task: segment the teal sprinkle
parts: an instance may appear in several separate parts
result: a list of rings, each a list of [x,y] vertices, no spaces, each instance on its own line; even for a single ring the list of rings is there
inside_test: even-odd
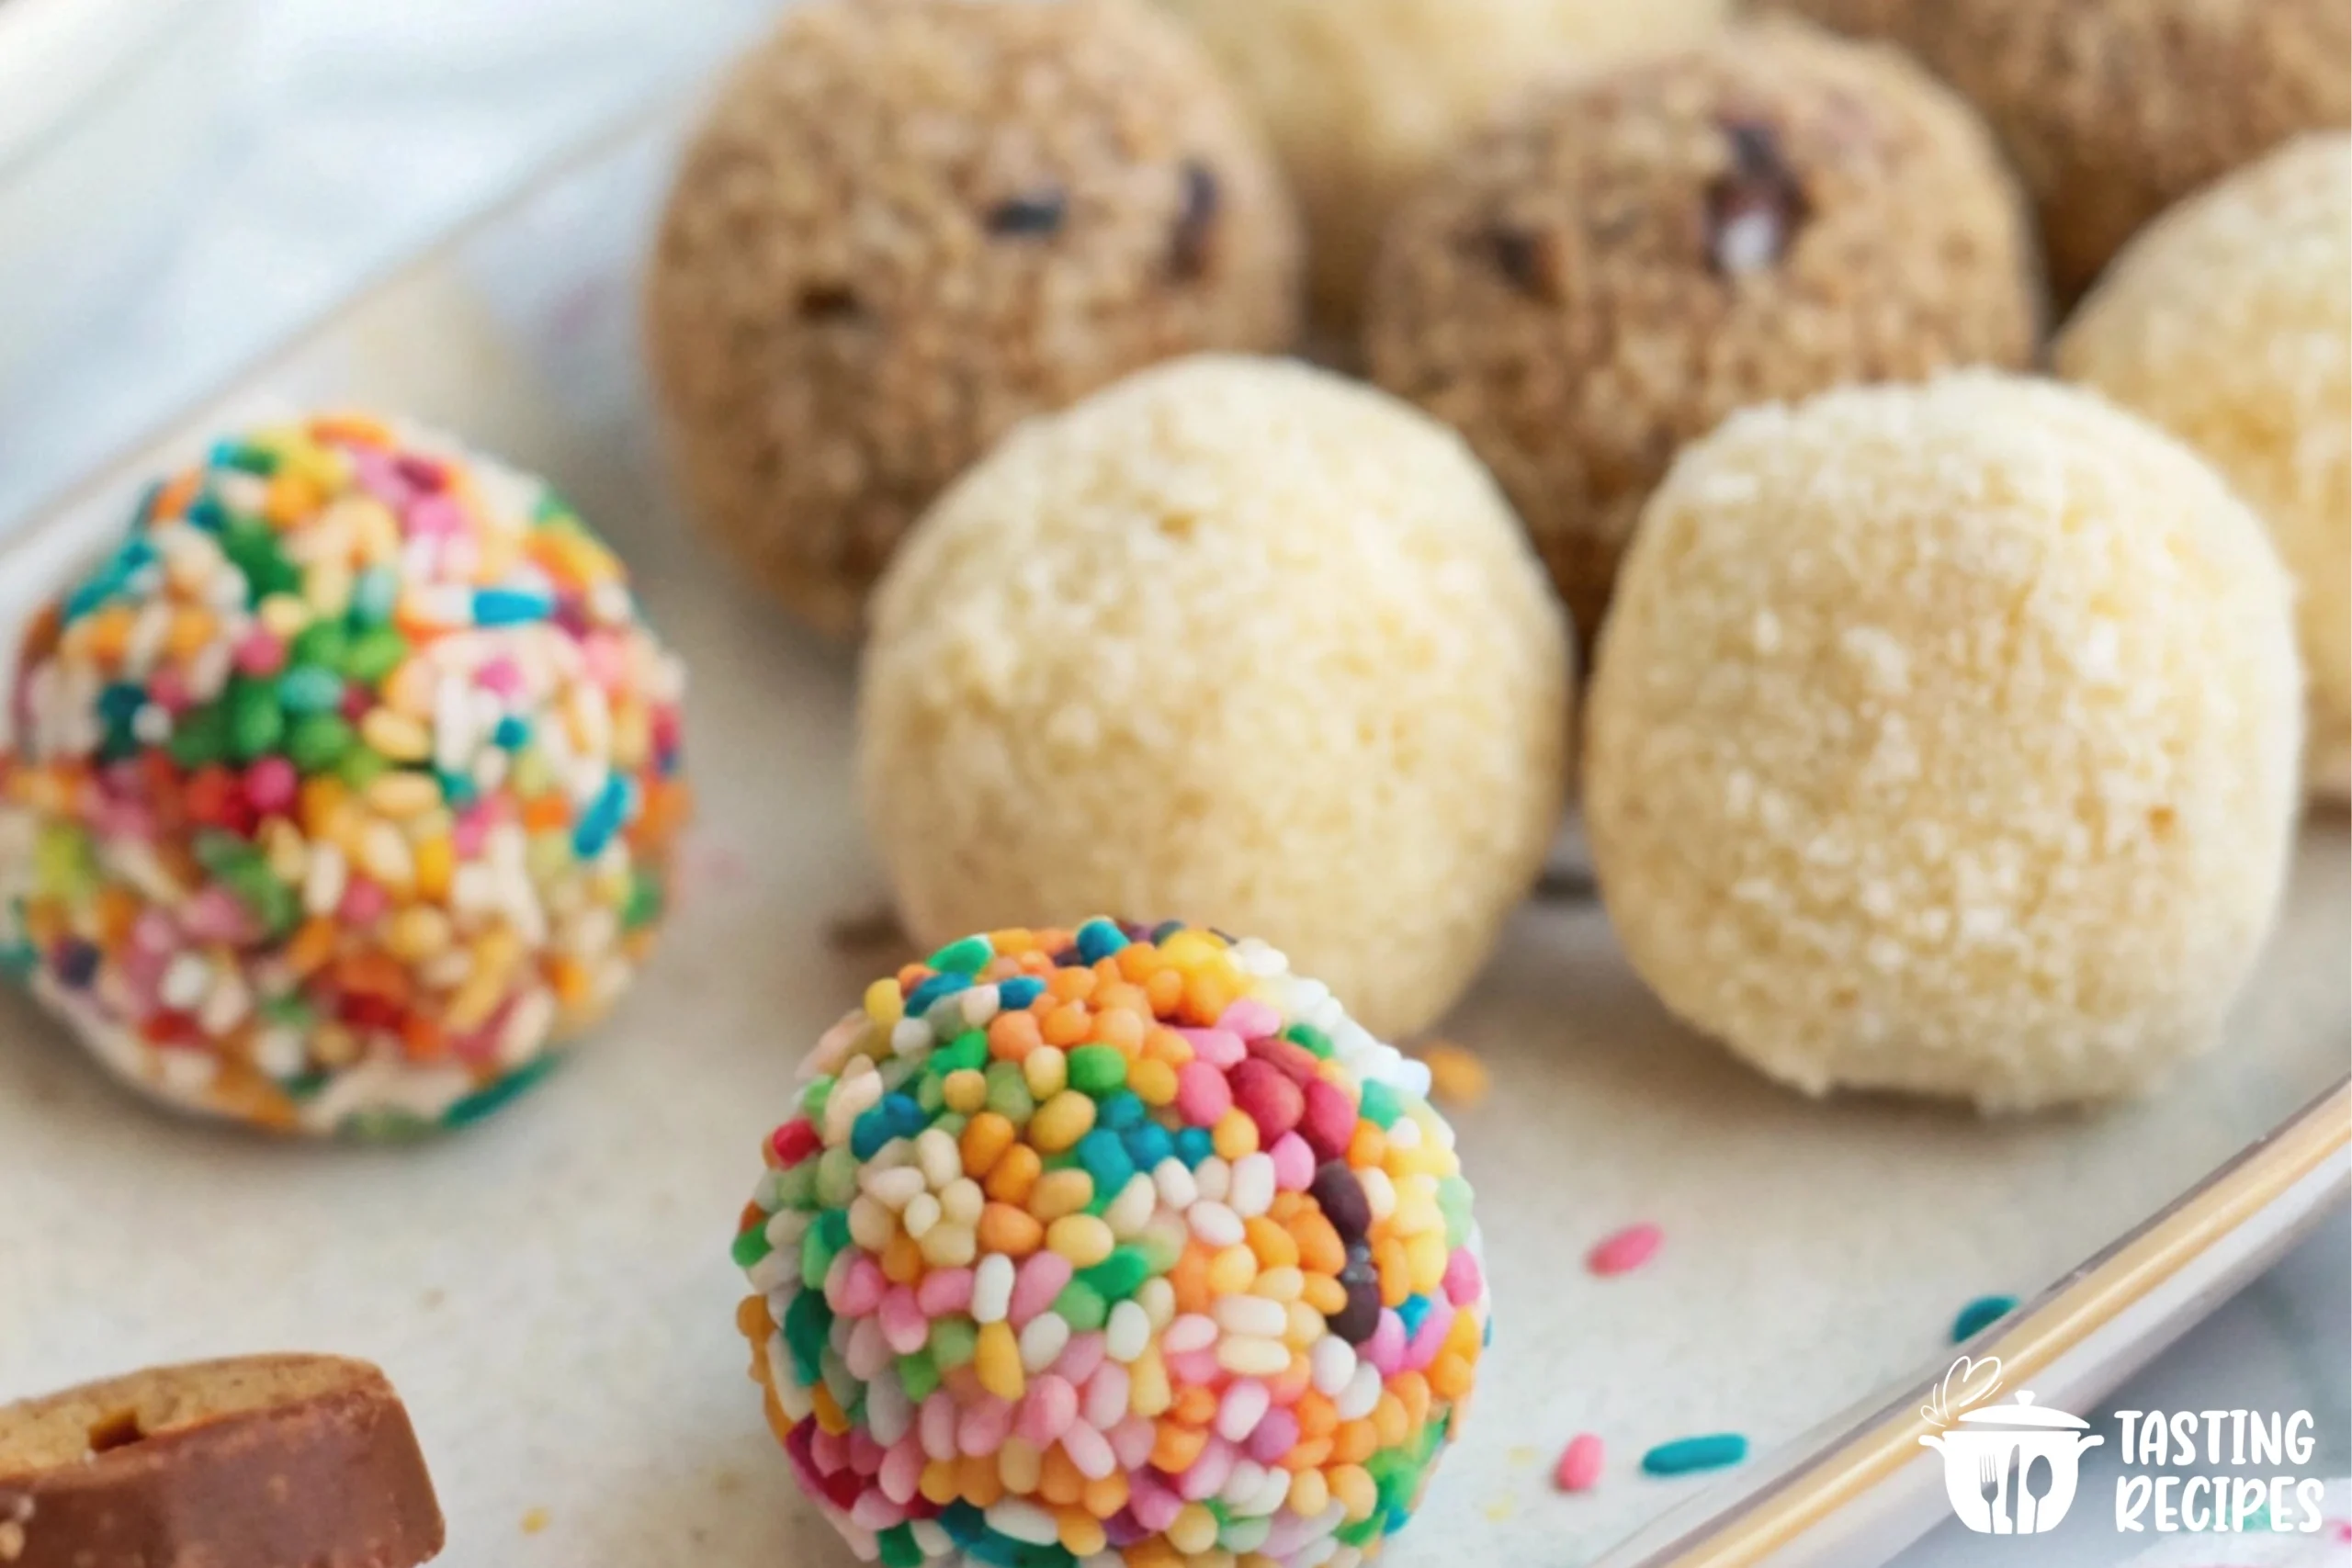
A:
[[[1746,1437],[1734,1433],[1720,1433],[1678,1439],[1653,1447],[1643,1457],[1640,1467],[1645,1474],[1666,1477],[1728,1467],[1743,1462],[1747,1455],[1748,1445]]]
[[[927,961],[928,966],[944,974],[976,975],[994,955],[992,945],[985,936],[975,935],[963,938],[938,950]]]
[[[1317,1057],[1327,1059],[1334,1055],[1334,1046],[1328,1034],[1311,1025],[1304,1023],[1294,1023],[1283,1031],[1284,1037],[1298,1044]]]
[[[399,581],[397,573],[389,567],[376,566],[364,570],[354,582],[349,611],[355,622],[365,625],[379,625],[390,620],[397,601]]]
[[[279,704],[288,713],[299,716],[334,713],[343,698],[344,682],[333,671],[321,665],[305,663],[288,670],[278,681],[277,694]]]
[[[1363,1083],[1360,1102],[1360,1114],[1385,1131],[1393,1126],[1403,1111],[1402,1104],[1396,1091],[1387,1085],[1374,1080]]]
[[[1951,1337],[1954,1344],[1964,1342],[2016,1309],[2018,1298],[2007,1295],[1993,1294],[1973,1299],[1960,1310],[1952,1324]]]

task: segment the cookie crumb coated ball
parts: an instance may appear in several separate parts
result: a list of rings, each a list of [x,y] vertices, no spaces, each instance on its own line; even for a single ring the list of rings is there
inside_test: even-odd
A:
[[[945,496],[910,539],[879,592],[861,694],[859,765],[864,799],[905,919],[923,941],[1018,918],[1072,919],[1095,908],[1165,908],[1275,940],[1344,991],[1366,1026],[1393,1036],[1426,1025],[1463,990],[1540,865],[1563,805],[1572,681],[1563,620],[1505,502],[1453,434],[1378,392],[1296,363],[1204,356],[1143,373],[1061,415],[1025,425]]]
[[[1684,44],[1715,28],[1728,7],[1723,0],[1162,0],[1194,28],[1264,118],[1305,214],[1311,241],[1309,265],[1316,313],[1324,326],[1351,333],[1383,228],[1396,205],[1453,145],[1485,120],[1494,107],[1545,71],[1589,68],[1634,53]]]
[[[2062,300],[2078,297],[2139,227],[2185,196],[2301,131],[2344,127],[2352,116],[2352,10],[2341,0],[1775,0],[1839,29],[1887,39],[1911,51],[1979,107],[2000,137],[2036,201],[2054,288]]]
[[[2013,1111],[2131,1094],[2211,1043],[2275,917],[2297,813],[2301,703],[2287,578],[2257,520],[2186,446],[2091,395],[2057,385],[1973,371],[1920,387],[1849,389],[1741,413],[1684,454],[1650,505],[1630,553],[1590,691],[1584,803],[1602,896],[1633,964],[1672,1010],[1775,1077],[1816,1094],[1835,1087],[1917,1092]]]
[[[2056,344],[2057,368],[2172,431],[2215,465],[2265,521],[2298,585],[2298,620],[2311,701],[2305,769],[2313,791],[2341,800],[2352,787],[2352,137],[2321,133],[2298,140],[2164,216],[2128,248]]]
[[[478,1120],[543,1074],[560,1043],[606,1010],[643,958],[663,906],[673,836],[687,807],[679,766],[680,670],[639,617],[619,563],[544,484],[416,429],[334,414],[242,434],[148,491],[123,541],[36,619],[21,648],[0,768],[0,876],[6,961],[110,1070],[172,1106],[286,1132],[390,1135]]]
[[[764,1143],[765,1172],[741,1219],[734,1255],[755,1292],[738,1310],[769,1419],[803,1485],[864,1558],[895,1568],[956,1563],[1086,1564],[1090,1568],[1220,1562],[1353,1568],[1406,1523],[1468,1409],[1491,1311],[1478,1234],[1450,1127],[1427,1102],[1428,1073],[1354,1023],[1333,993],[1266,945],[1169,922],[1150,929],[1095,918],[1072,931],[1007,930],[961,939],[874,985],[815,1048],[797,1112]]]
[[[2038,289],[2020,201],[1980,123],[1965,105],[1897,54],[1788,24],[1732,29],[1709,44],[1535,91],[1453,157],[1398,214],[1367,308],[1367,350],[1374,378],[1461,430],[1517,505],[1586,638],[1596,633],[1626,538],[1677,449],[1741,406],[1854,382],[1909,379],[1972,362],[2022,367],[2035,347]]]
[[[741,62],[684,157],[651,259],[649,345],[673,460],[692,512],[799,617],[834,636],[855,632],[865,595],[903,532],[946,484],[1021,418],[1063,406],[1143,365],[1202,349],[1281,350],[1296,335],[1300,309],[1298,221],[1263,141],[1191,38],[1139,0],[814,0],[789,9],[775,37]]]

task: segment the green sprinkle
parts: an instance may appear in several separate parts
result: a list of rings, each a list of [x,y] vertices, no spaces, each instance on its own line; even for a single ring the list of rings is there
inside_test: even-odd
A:
[[[277,699],[287,713],[300,716],[334,713],[339,708],[345,686],[340,677],[322,664],[305,662],[289,669],[277,682]]]
[[[815,1387],[821,1378],[822,1361],[834,1315],[820,1291],[803,1291],[795,1295],[786,1310],[781,1327],[794,1367],[795,1378],[802,1387]]]
[[[376,779],[392,769],[390,761],[365,745],[356,745],[345,751],[336,765],[336,773],[355,791],[361,791]]]
[[[1116,1246],[1102,1262],[1081,1271],[1073,1284],[1083,1282],[1100,1294],[1100,1299],[1114,1302],[1131,1296],[1152,1274],[1151,1261],[1143,1251],[1133,1246]]]
[[[351,728],[339,716],[331,712],[311,713],[297,720],[285,740],[286,755],[303,774],[320,773],[334,767],[354,742]]]
[[[976,1357],[977,1327],[969,1317],[957,1314],[940,1318],[932,1322],[926,1351],[927,1359],[943,1372],[968,1364]]]
[[[1012,1121],[1016,1126],[1024,1126],[1035,1112],[1035,1106],[1018,1064],[1000,1061],[991,1064],[987,1070],[988,1089],[986,1100],[987,1108]]]
[[[173,761],[184,769],[198,769],[220,761],[230,743],[231,720],[225,705],[212,702],[186,711],[175,721],[167,746]]]
[[[282,552],[276,530],[265,522],[239,518],[223,530],[220,536],[222,553],[245,579],[250,601],[256,602],[274,593],[298,592],[301,582],[300,572]]]
[[[910,1403],[920,1403],[937,1388],[941,1380],[941,1371],[927,1350],[897,1358],[897,1369],[902,1387]]]
[[[1385,1131],[1393,1126],[1402,1112],[1401,1103],[1393,1089],[1376,1080],[1363,1083],[1359,1108],[1362,1115]]]
[[[938,950],[927,961],[929,966],[942,974],[975,975],[994,956],[992,945],[986,937],[976,935],[958,940]]]
[[[800,1095],[799,1111],[811,1123],[822,1123],[826,1106],[836,1082],[832,1076],[820,1074],[809,1080]]]
[[[1083,1333],[1101,1328],[1107,1320],[1108,1305],[1102,1292],[1083,1279],[1075,1279],[1055,1298],[1054,1310],[1067,1321],[1072,1331]]]
[[[735,1238],[730,1250],[733,1260],[739,1268],[748,1269],[770,1254],[773,1248],[766,1236],[764,1224],[754,1224],[742,1230]]]
[[[1117,1046],[1091,1043],[1069,1051],[1067,1061],[1067,1077],[1071,1087],[1098,1099],[1114,1092],[1125,1086],[1127,1069],[1125,1055]]]
[[[408,640],[396,629],[388,626],[377,626],[360,633],[350,644],[342,662],[343,673],[349,679],[371,685],[387,676],[407,657]]]
[[[277,749],[285,726],[277,682],[273,680],[241,678],[232,682],[228,698],[229,745],[232,757],[241,763],[248,762]]]
[[[975,1029],[961,1033],[946,1045],[933,1052],[929,1059],[928,1068],[941,1077],[961,1070],[978,1070],[987,1066],[987,1043],[985,1032]]]
[[[817,1161],[817,1195],[823,1207],[842,1213],[845,1231],[845,1210],[856,1195],[858,1162],[849,1147],[843,1145],[828,1149]]]
[[[1284,1037],[1306,1049],[1317,1057],[1329,1059],[1334,1053],[1334,1046],[1328,1034],[1311,1025],[1304,1023],[1294,1023],[1284,1030]]]
[[[348,649],[348,638],[342,626],[336,621],[322,619],[313,621],[295,636],[288,646],[288,661],[291,666],[312,666],[321,668],[331,673],[344,662]]]
[[[926,1553],[915,1540],[910,1524],[901,1523],[881,1530],[876,1537],[877,1553],[883,1568],[921,1568],[926,1560]]]

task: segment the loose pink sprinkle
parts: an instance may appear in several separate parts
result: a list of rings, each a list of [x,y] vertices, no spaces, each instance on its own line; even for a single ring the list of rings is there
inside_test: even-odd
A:
[[[1663,1242],[1663,1230],[1655,1224],[1644,1222],[1625,1227],[1604,1239],[1592,1248],[1586,1258],[1588,1269],[1596,1276],[1606,1277],[1625,1273],[1648,1262]]]
[[[1590,1490],[1600,1480],[1603,1464],[1603,1450],[1600,1438],[1594,1434],[1583,1433],[1572,1438],[1562,1452],[1554,1471],[1554,1483],[1562,1492],[1576,1493]]]

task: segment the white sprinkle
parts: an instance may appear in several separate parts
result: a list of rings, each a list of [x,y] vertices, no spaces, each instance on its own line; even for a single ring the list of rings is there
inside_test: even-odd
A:
[[[218,975],[198,1014],[198,1021],[206,1033],[215,1038],[225,1036],[246,1017],[251,1008],[251,994],[234,967],[224,967]]]
[[[184,950],[173,959],[164,974],[159,987],[159,998],[168,1007],[175,1010],[185,1011],[194,1008],[205,995],[210,984],[210,969],[199,953]]]
[[[901,1223],[910,1236],[919,1241],[942,1221],[941,1206],[936,1196],[928,1190],[918,1194],[908,1202],[901,1216]]]
[[[1279,1340],[1244,1336],[1227,1336],[1217,1342],[1216,1356],[1218,1365],[1236,1375],[1269,1377],[1278,1374],[1289,1365],[1289,1350]]]
[[[1041,1546],[1058,1541],[1058,1528],[1055,1516],[1040,1506],[1017,1497],[1004,1497],[989,1506],[984,1516],[989,1528],[998,1533],[1017,1541]]]
[[[1192,1172],[1180,1159],[1171,1156],[1159,1163],[1151,1174],[1160,1200],[1168,1207],[1181,1214],[1188,1210],[1200,1195]]]
[[[1334,1411],[1340,1420],[1355,1419],[1368,1415],[1377,1404],[1383,1389],[1383,1382],[1379,1371],[1371,1362],[1360,1360],[1344,1389],[1334,1399]]]
[[[910,1166],[882,1167],[869,1162],[859,1177],[860,1187],[878,1203],[894,1212],[905,1209],[915,1197],[925,1192],[926,1184],[920,1169]],[[836,1088],[835,1098],[842,1091]]]
[[[1152,1219],[1158,1201],[1158,1193],[1153,1179],[1138,1171],[1131,1177],[1117,1197],[1105,1208],[1102,1216],[1116,1239],[1122,1241],[1133,1240]]]
[[[914,1147],[915,1159],[927,1183],[935,1190],[943,1189],[963,1173],[957,1142],[942,1129],[931,1126],[917,1135]]]
[[[1274,1168],[1271,1156],[1263,1152],[1253,1152],[1233,1164],[1228,1200],[1233,1212],[1244,1219],[1263,1215],[1271,1206],[1276,1189]]]
[[[1352,1348],[1336,1335],[1326,1334],[1317,1339],[1309,1352],[1311,1382],[1316,1391],[1329,1397],[1336,1397],[1347,1385],[1355,1371],[1357,1357]]]
[[[1228,1196],[1231,1170],[1227,1162],[1220,1156],[1211,1155],[1193,1169],[1193,1175],[1199,1196],[1203,1199],[1222,1201]]]
[[[1172,1321],[1175,1314],[1173,1284],[1164,1276],[1156,1276],[1140,1286],[1133,1299],[1145,1312],[1149,1325],[1154,1331],[1163,1329]]]
[[[930,1048],[934,1037],[930,1026],[918,1018],[902,1017],[893,1027],[890,1038],[891,1051],[901,1056],[914,1055]]]
[[[1224,1203],[1202,1198],[1183,1212],[1192,1234],[1206,1246],[1221,1248],[1239,1244],[1245,1239],[1246,1233],[1241,1218]]]
[[[1111,1309],[1106,1324],[1105,1343],[1106,1355],[1114,1363],[1129,1364],[1138,1359],[1148,1346],[1151,1325],[1143,1308],[1131,1299],[1120,1302]]]
[[[1015,1274],[1014,1264],[1009,1256],[1000,1253],[990,1253],[982,1258],[976,1269],[970,1310],[976,1323],[983,1325],[1003,1321],[1007,1316]]]
[[[1283,1303],[1264,1297],[1250,1295],[1223,1297],[1214,1303],[1212,1313],[1216,1324],[1228,1334],[1268,1338],[1280,1338],[1288,1324],[1287,1314]]]
[[[498,1037],[494,1054],[503,1066],[516,1066],[537,1055],[553,1023],[557,1009],[553,992],[542,986],[525,992],[514,1003]]]
[[[999,988],[993,984],[970,987],[957,995],[957,998],[965,1027],[968,1029],[981,1028],[988,1024],[1000,1010]]]
[[[1264,1384],[1253,1379],[1238,1379],[1228,1385],[1216,1411],[1215,1427],[1217,1435],[1231,1442],[1243,1442],[1255,1431],[1270,1407],[1270,1396]]]
[[[1019,1331],[1018,1344],[1022,1364],[1025,1371],[1035,1375],[1049,1368],[1069,1343],[1071,1334],[1068,1322],[1057,1313],[1048,1310],[1034,1318]]]
[[[1376,1166],[1369,1166],[1356,1172],[1363,1190],[1370,1215],[1374,1222],[1385,1221],[1395,1213],[1396,1193],[1384,1168]],[[1396,1126],[1408,1125],[1408,1119],[1399,1117]]]

